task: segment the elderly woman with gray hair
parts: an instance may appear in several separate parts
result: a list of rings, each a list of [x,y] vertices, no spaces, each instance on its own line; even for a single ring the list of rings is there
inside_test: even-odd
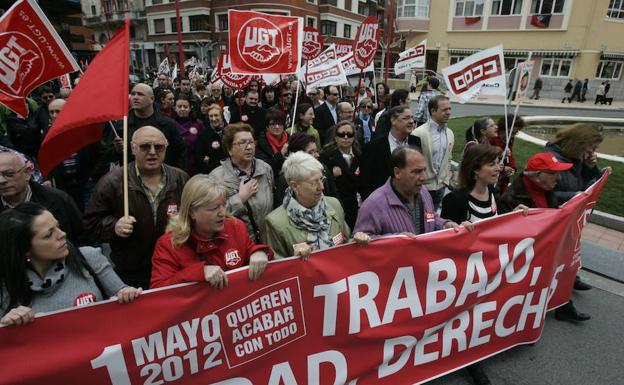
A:
[[[265,243],[273,249],[276,258],[283,258],[291,256],[298,256],[307,259],[312,251],[321,250],[347,242],[351,234],[350,227],[346,224],[343,210],[337,198],[323,196],[323,187],[325,179],[323,175],[324,166],[312,156],[303,152],[296,152],[289,156],[282,167],[282,171],[287,182],[288,186],[282,205],[274,210],[266,217],[263,235]],[[354,240],[359,243],[367,243],[370,239],[365,233],[355,233]]]

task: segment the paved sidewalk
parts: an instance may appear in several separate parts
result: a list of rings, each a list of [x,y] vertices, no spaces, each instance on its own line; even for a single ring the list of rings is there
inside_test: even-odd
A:
[[[583,228],[582,239],[604,247],[619,251],[624,253],[624,233],[591,223],[589,223]]]

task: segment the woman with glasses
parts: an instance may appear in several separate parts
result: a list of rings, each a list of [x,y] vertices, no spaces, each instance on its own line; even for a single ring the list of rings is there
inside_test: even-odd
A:
[[[375,130],[375,124],[373,112],[374,108],[373,102],[371,98],[365,97],[360,100],[359,105],[359,111],[354,122],[356,129],[357,127],[358,141],[362,147],[371,140],[372,135]]]
[[[165,234],[160,237],[156,244],[152,258],[152,271],[150,287],[155,288],[187,282],[208,282],[212,287],[221,289],[227,286],[226,271],[249,265],[249,279],[254,280],[260,277],[272,253],[268,246],[255,243],[250,239],[246,224],[242,221],[226,213],[227,191],[225,187],[212,183],[207,175],[196,175],[188,181],[183,190],[179,213],[171,218]]]
[[[353,124],[348,121],[339,121],[332,129],[332,142],[326,146],[321,156],[321,162],[329,169],[335,180],[336,185],[339,197],[345,212],[346,223],[352,228],[355,224],[359,207],[358,200],[359,176],[360,172],[359,167],[361,153],[359,143],[355,140],[356,132]]]
[[[270,165],[259,159],[255,158],[255,152],[256,146],[253,134],[253,128],[248,124],[244,123],[228,124],[224,130],[222,144],[229,157],[218,167],[208,175],[212,182],[225,186],[227,190],[227,209],[233,215],[246,222],[249,233],[254,241],[260,242],[260,233],[266,216],[273,208],[273,193],[274,181],[273,172]]]
[[[321,144],[319,132],[313,127],[313,124],[315,116],[314,109],[311,104],[306,103],[302,103],[297,106],[296,111],[295,117],[294,132],[301,132],[311,136],[314,138],[318,149],[321,147]]]
[[[256,150],[256,157],[268,163],[272,168],[274,175],[278,175],[288,151],[288,135],[285,129],[285,114],[280,110],[276,108],[270,108],[265,115],[266,130],[262,132],[258,135],[258,142]]]
[[[292,256],[297,256],[307,259],[312,251],[321,250],[347,242],[350,236],[350,227],[345,223],[344,212],[338,200],[334,198],[324,196],[323,189],[325,178],[323,174],[324,166],[311,155],[300,151],[292,154],[285,160],[282,170],[288,185],[283,203],[268,215],[266,219],[263,237],[265,243],[271,247],[275,254],[275,258],[284,258]],[[354,239],[361,242],[367,242],[369,237],[359,232]]]
[[[89,304],[116,296],[120,303],[132,302],[142,291],[128,286],[119,278],[106,258],[98,249],[90,247],[77,248],[68,241],[57,220],[52,214],[39,204],[26,202],[0,214],[0,236],[4,240],[0,245],[0,325],[23,325],[34,321],[34,313],[51,311]]]

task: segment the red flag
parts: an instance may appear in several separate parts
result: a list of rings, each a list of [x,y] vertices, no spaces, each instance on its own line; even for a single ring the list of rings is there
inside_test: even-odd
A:
[[[548,28],[550,22],[551,16],[550,14],[542,14],[540,15],[532,15],[530,20],[530,24],[538,28]]]
[[[78,65],[42,11],[34,0],[18,0],[0,19],[0,84],[0,102],[23,117],[28,115],[25,99],[29,93],[38,86],[67,73],[79,70]]]
[[[475,24],[481,21],[481,16],[478,16],[474,17],[465,17],[464,20],[465,24],[468,25]]]
[[[362,23],[358,29],[354,43],[354,59],[357,67],[362,70],[370,65],[373,60],[378,47],[378,45],[380,38],[380,28],[378,19],[372,15],[362,21]]]
[[[128,113],[129,46],[129,23],[126,19],[125,26],[118,30],[102,51],[96,56],[83,76],[44,139],[38,158],[42,173],[46,175],[63,160],[85,146],[97,141],[102,137],[99,123],[110,120],[120,119]]]
[[[286,74],[295,73],[300,66],[302,53],[301,46],[303,39],[303,23],[302,18],[296,17],[273,15],[250,11],[236,11],[230,10],[228,14],[229,22],[229,49],[232,72],[239,74]]]

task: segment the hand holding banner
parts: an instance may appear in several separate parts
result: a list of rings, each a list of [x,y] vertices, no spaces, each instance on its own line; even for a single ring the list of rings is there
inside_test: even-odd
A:
[[[295,73],[300,66],[302,53],[301,46],[303,39],[303,20],[299,17],[281,16],[249,11],[240,11],[228,10],[229,26],[229,49],[232,72],[238,74],[288,74]]]
[[[394,67],[396,75],[402,74],[406,72],[412,68],[425,68],[425,62],[427,46],[427,40],[425,39],[417,45],[400,53],[399,58]]]
[[[0,51],[0,102],[24,118],[28,115],[28,110],[24,99],[38,86],[67,73],[78,71],[80,68],[42,11],[34,0],[18,0],[0,19]]]
[[[506,86],[503,48],[502,44],[474,54],[455,64],[445,68],[442,71],[445,82],[451,93],[458,97],[465,102],[475,97],[480,94],[487,95],[495,95],[506,96]]]

